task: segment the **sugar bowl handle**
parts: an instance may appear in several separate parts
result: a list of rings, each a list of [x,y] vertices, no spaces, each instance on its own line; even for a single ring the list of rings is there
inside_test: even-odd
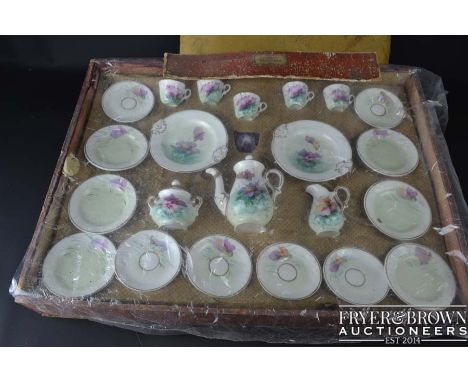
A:
[[[196,210],[198,212],[200,208],[203,203],[203,199],[199,196],[195,196],[191,201],[192,205]]]
[[[159,198],[154,196],[150,196],[149,198],[148,196],[147,203],[150,208],[152,208],[159,199]]]

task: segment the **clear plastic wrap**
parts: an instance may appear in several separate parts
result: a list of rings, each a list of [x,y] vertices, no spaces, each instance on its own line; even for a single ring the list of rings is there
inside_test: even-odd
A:
[[[340,332],[352,312],[400,311],[422,312],[456,310],[466,313],[468,286],[466,247],[467,210],[443,135],[449,115],[441,78],[420,68],[383,66],[379,80],[363,81],[301,79],[284,87],[289,78],[245,78],[202,81],[180,79],[162,80],[162,61],[101,60],[92,62],[31,245],[13,279],[10,292],[16,301],[45,315],[87,319],[150,334],[188,333],[213,338],[294,343],[323,343],[390,338],[378,332],[351,337]],[[232,101],[236,94],[250,92],[259,96],[239,102]],[[467,338],[461,322],[449,336]],[[436,333],[413,335],[421,340],[435,337]],[[424,323],[406,321],[406,328]]]

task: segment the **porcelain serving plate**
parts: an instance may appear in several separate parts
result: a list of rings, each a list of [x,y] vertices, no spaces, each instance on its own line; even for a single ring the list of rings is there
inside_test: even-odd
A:
[[[88,161],[98,168],[108,171],[121,171],[133,168],[142,162],[148,154],[149,146],[145,136],[138,130],[130,126],[118,125],[112,125],[100,129],[91,135],[86,142],[84,153]]]
[[[354,109],[359,118],[371,126],[379,128],[393,128],[399,125],[405,117],[405,110],[401,101],[396,95],[389,91],[381,88],[369,88],[359,93],[354,100]]]
[[[389,289],[388,284],[383,265],[374,255],[360,249],[348,247],[335,250],[329,254],[325,260],[323,268],[324,278],[327,285],[332,292],[340,298],[352,304],[360,304],[365,305],[376,304],[385,298]]]
[[[258,257],[256,266],[258,279],[264,290],[271,295],[277,298],[288,300],[295,300],[304,299],[314,294],[320,286],[321,282],[321,270],[319,262],[312,252],[305,248],[296,244],[290,243],[277,243],[269,246],[262,250]]]
[[[226,130],[223,124],[218,118],[211,114],[200,110],[186,110],[172,114],[166,118],[158,121],[153,125],[150,143],[150,152],[156,162],[162,167],[170,171],[186,173],[200,171],[220,162],[227,155],[227,148],[228,138]]]
[[[364,206],[366,214],[373,225],[383,233],[397,240],[409,240],[417,238],[426,233],[430,226],[432,219],[431,210],[427,201],[423,195],[417,189],[406,183],[394,180],[386,180],[372,185],[368,190],[364,198]]]
[[[345,136],[335,128],[322,122],[310,120],[301,120],[290,123],[281,125],[274,131],[272,143],[272,152],[275,160],[282,169],[290,175],[303,180],[314,182],[320,182],[334,179],[350,171],[352,167],[352,151],[349,143]]]
[[[129,181],[122,177],[110,174],[96,176],[89,179],[82,183],[73,193],[70,200],[68,210],[70,220],[81,231],[97,233],[109,233],[123,226],[133,215],[136,208],[137,200],[135,189]]]
[[[70,298],[75,298],[89,296],[104,288],[112,280],[114,273],[114,259],[116,251],[114,246],[110,240],[103,236],[94,234],[83,233],[79,233],[66,237],[53,246],[45,258],[42,270],[44,286],[51,292],[59,296]]]
[[[418,152],[414,144],[404,135],[393,130],[376,128],[365,132],[361,134],[357,142],[357,151],[360,158],[368,168],[381,174],[394,177],[407,175],[416,169],[419,159]]]
[[[169,284],[177,275],[181,267],[182,260],[180,248],[175,239],[166,233],[156,230],[144,230],[133,235],[126,240],[118,247],[115,259],[115,271],[118,279],[126,286],[132,289],[143,291],[157,290],[162,288]]]
[[[456,281],[450,268],[447,264],[439,255],[429,248],[415,243],[405,243],[392,248],[387,255],[385,261],[385,269],[391,288],[400,299],[410,305],[418,307],[436,308],[446,307],[451,304],[455,296],[456,290]]]
[[[252,272],[252,265],[249,252],[239,241],[223,235],[212,235],[203,238],[194,244],[187,255],[186,269],[190,282],[200,291],[212,297],[219,298],[231,297],[242,291],[248,284],[250,280]]]

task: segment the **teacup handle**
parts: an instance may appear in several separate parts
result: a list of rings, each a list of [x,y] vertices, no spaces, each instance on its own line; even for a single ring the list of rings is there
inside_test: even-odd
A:
[[[186,89],[184,95],[183,100],[188,100],[190,98],[191,94],[191,89]]]
[[[354,95],[351,94],[349,97],[348,103],[351,104],[354,102],[354,97],[355,99]]]
[[[348,204],[351,196],[348,188],[341,186],[339,186],[334,189],[334,197],[341,210],[343,210],[348,207]],[[343,191],[345,194],[345,198],[346,199],[342,200],[339,195],[339,191]]]
[[[314,99],[315,95],[316,94],[312,91],[309,91],[307,94],[307,98],[306,102],[309,102]]]
[[[199,196],[195,196],[191,201],[192,202],[192,206],[198,211],[203,203],[203,199]]]
[[[225,84],[223,87],[222,94],[223,96],[228,93],[231,89],[231,85],[229,84]]]
[[[159,200],[159,198],[158,197],[150,196],[149,198],[148,196],[147,203],[150,208],[152,208],[153,207],[157,200]]]
[[[268,107],[267,103],[263,102],[260,102],[258,109],[259,114],[260,113],[264,112],[267,108]]]
[[[274,169],[271,169],[266,172],[264,177],[266,185],[271,189],[273,202],[274,204],[276,199],[281,193],[281,192],[284,182],[284,177],[282,173],[278,170]],[[270,174],[275,174],[278,179],[278,183],[275,185],[272,184],[269,178]]]

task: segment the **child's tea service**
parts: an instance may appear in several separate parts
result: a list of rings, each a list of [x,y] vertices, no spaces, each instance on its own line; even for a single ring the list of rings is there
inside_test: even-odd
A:
[[[283,86],[282,90],[285,104],[288,108],[295,109],[301,109],[314,98],[315,95],[313,91],[309,91],[306,83],[299,81],[290,81]]]
[[[198,80],[197,85],[199,97],[201,102],[205,104],[217,104],[222,98],[225,95],[231,90],[231,85],[225,84],[219,80]]]
[[[354,97],[351,93],[350,87],[344,84],[333,84],[328,86],[323,90],[323,94],[327,108],[332,111],[342,112],[347,109],[349,105],[354,101]]]
[[[167,79],[165,80],[159,80],[159,89],[161,102],[165,105],[173,107],[180,105],[184,101],[189,99],[191,95],[191,90],[187,88],[183,82]]]
[[[255,119],[260,113],[264,112],[267,108],[267,104],[261,101],[260,97],[257,94],[249,92],[243,92],[235,95],[233,99],[234,105],[235,114],[238,119],[248,120],[249,121]]]

